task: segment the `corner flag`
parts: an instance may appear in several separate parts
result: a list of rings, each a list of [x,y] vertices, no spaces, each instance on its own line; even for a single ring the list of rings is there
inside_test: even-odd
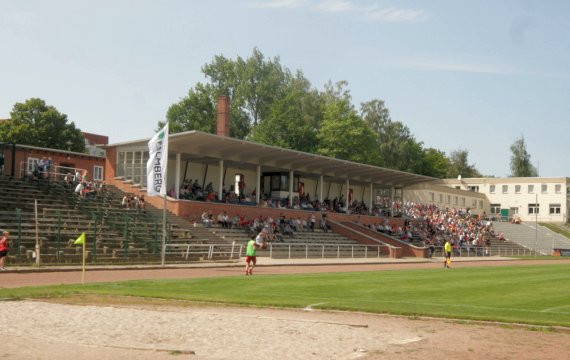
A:
[[[80,245],[85,244],[86,239],[86,235],[84,231],[76,240],[74,243],[74,245]]]
[[[168,145],[169,125],[168,121],[164,128],[157,133],[148,143],[149,151],[149,159],[147,163],[147,193],[149,196],[164,195],[167,193],[166,186],[166,174],[168,155]]]

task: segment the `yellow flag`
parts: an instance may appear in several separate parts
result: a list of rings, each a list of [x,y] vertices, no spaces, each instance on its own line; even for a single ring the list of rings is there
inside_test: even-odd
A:
[[[74,243],[76,245],[80,245],[85,244],[86,238],[85,232],[83,232],[77,239]]]

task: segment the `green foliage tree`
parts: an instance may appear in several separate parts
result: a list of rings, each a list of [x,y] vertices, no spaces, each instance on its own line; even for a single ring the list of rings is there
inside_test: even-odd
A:
[[[46,104],[44,100],[37,98],[31,98],[22,103],[16,103],[11,112],[11,120],[0,123],[0,134],[2,134],[2,141],[13,142],[21,144],[80,152],[85,152],[85,142],[84,137],[80,129],[76,128],[74,122],[68,123],[67,115],[60,113],[55,107]]]
[[[468,162],[468,150],[459,149],[450,153],[450,166],[446,177],[452,178],[457,177],[460,175],[464,178],[481,177],[481,173],[476,169],[474,165],[470,165]]]
[[[210,86],[198,83],[194,89],[190,89],[187,96],[183,98],[178,102],[170,106],[165,117],[170,124],[169,133],[175,133],[193,130],[197,130],[210,133],[214,133],[216,128],[216,111],[214,95]],[[161,121],[158,125],[158,130],[164,126],[165,122]]]
[[[212,83],[217,95],[225,95],[229,96],[233,107],[247,114],[250,125],[255,126],[266,119],[274,102],[282,97],[287,83],[291,76],[288,70],[282,68],[278,57],[266,60],[264,56],[258,49],[254,48],[252,55],[245,59],[239,57],[234,61],[220,55],[215,57],[212,63],[204,65],[202,70]]]
[[[523,136],[522,136],[514,142],[510,147],[512,154],[510,163],[511,173],[511,177],[536,177],[539,175],[537,170],[532,164],[530,160],[530,155],[526,149],[526,144]]]
[[[377,165],[379,161],[379,155],[374,132],[361,118],[346,99],[342,99],[326,106],[322,127],[317,137],[319,141],[318,153],[326,156],[363,163]]]
[[[433,148],[429,148],[424,150],[423,163],[423,168],[420,173],[423,175],[430,176],[438,178],[444,178],[450,171],[451,162],[444,152]]]
[[[361,104],[361,115],[365,122],[373,129],[376,134],[376,139],[381,161],[381,165],[388,168],[417,173],[423,173],[425,166],[424,161],[423,144],[415,139],[408,127],[400,122],[395,122],[391,120],[389,112],[383,100],[375,99]]]
[[[318,146],[317,135],[320,129],[323,118],[324,102],[317,89],[312,89],[310,83],[299,71],[295,76],[288,85],[284,97],[276,101],[272,107],[268,118],[252,129],[250,140],[258,142],[306,152],[315,152]]]

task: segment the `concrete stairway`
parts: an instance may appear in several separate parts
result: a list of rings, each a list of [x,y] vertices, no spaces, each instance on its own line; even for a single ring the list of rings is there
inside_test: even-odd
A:
[[[507,240],[514,243],[529,249],[535,250],[542,255],[550,255],[553,248],[557,248],[570,249],[570,240],[567,238],[551,231],[545,227],[531,223],[513,224],[502,222],[496,222],[492,224],[496,233],[503,232]]]

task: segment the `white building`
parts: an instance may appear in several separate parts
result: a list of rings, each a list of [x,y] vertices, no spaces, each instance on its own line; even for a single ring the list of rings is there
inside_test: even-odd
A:
[[[446,186],[458,190],[464,190],[482,194],[486,197],[488,206],[485,210],[486,213],[509,218],[517,216],[523,221],[556,222],[569,222],[570,204],[570,178],[565,177],[553,178],[523,177],[514,177],[512,178],[482,178],[446,179],[434,182],[434,185]]]

